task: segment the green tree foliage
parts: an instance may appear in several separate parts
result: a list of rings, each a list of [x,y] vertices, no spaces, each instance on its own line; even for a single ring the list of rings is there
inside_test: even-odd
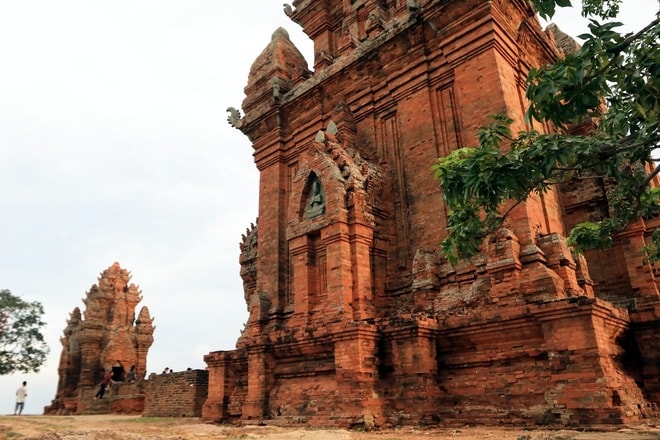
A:
[[[14,295],[8,290],[0,290],[0,376],[16,372],[38,372],[46,359],[49,349],[41,333],[41,328],[46,324],[41,320],[44,310],[40,302],[27,302]]]
[[[614,236],[632,222],[660,214],[660,190],[649,185],[660,169],[653,159],[660,144],[660,22],[657,15],[638,33],[621,34],[617,30],[621,23],[595,20],[616,17],[621,0],[583,0],[582,15],[590,18],[589,33],[578,36],[585,41],[578,53],[531,71],[528,76],[526,95],[531,104],[525,116],[531,130],[512,135],[510,128],[511,119],[503,115],[492,116],[492,123],[478,131],[478,147],[460,149],[437,161],[434,170],[450,212],[448,220],[448,236],[442,243],[443,252],[451,262],[474,256],[479,250],[485,237],[501,227],[507,214],[533,192],[544,193],[553,185],[575,179],[601,179],[608,184],[609,217],[599,221],[579,224],[571,232],[567,241],[579,251],[591,248],[603,248],[612,244]],[[570,0],[531,0],[542,18],[551,18],[556,7],[569,6]],[[660,260],[660,232],[656,231],[651,242],[645,249],[649,261]],[[596,121],[595,131],[588,135],[574,135],[570,129],[583,121]],[[543,134],[534,130],[534,124],[548,123],[557,129],[554,134]]]

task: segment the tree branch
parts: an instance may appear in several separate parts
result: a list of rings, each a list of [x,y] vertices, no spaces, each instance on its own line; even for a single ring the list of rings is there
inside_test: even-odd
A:
[[[629,46],[637,39],[644,35],[648,31],[652,28],[660,23],[660,18],[656,18],[642,29],[635,34],[630,36],[624,40],[618,45],[611,49],[612,54],[617,54],[623,51]],[[610,52],[609,50],[606,52]]]
[[[641,195],[644,191],[644,190],[650,183],[653,178],[660,173],[660,162],[650,174],[643,180],[638,189],[638,195]]]

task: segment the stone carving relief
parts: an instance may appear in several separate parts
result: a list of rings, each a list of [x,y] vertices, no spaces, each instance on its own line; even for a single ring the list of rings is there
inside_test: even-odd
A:
[[[412,287],[413,291],[421,289],[439,288],[440,257],[436,251],[432,250],[417,249],[413,261],[412,271],[413,279]]]
[[[336,165],[338,169],[346,190],[346,208],[352,208],[361,209],[365,212],[369,211],[365,205],[367,198],[367,194],[375,195],[382,186],[382,170],[378,167],[363,159],[357,149],[353,147],[346,147],[338,142],[338,130],[336,124],[332,121],[330,121],[326,130],[318,132],[316,137],[315,142],[324,146],[324,153],[328,154]],[[358,198],[355,197],[356,191],[362,194],[366,197]]]
[[[406,0],[406,6],[411,15],[412,16],[416,16],[420,14],[421,12],[421,6],[419,1],[417,0]]]
[[[258,220],[256,225],[252,223],[242,236],[242,240],[240,244],[240,252],[239,261],[241,266],[240,275],[243,282],[244,298],[249,309],[252,295],[253,296],[256,290],[257,268],[256,262],[258,253]]]
[[[308,219],[314,218],[324,214],[325,212],[325,193],[320,181],[316,175],[312,175],[310,179],[310,189],[305,212]]]
[[[381,31],[385,29],[386,22],[383,10],[379,8],[377,8],[369,14],[366,20],[365,26],[366,30],[369,35],[374,34]]]
[[[230,125],[235,128],[240,128],[241,124],[241,111],[233,107],[228,107],[226,111],[229,113],[227,120]]]

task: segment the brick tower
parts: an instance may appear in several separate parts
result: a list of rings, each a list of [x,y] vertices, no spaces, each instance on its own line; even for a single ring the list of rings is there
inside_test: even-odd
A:
[[[562,55],[550,35],[545,35],[526,0],[296,0],[284,10],[314,42],[313,72],[282,28],[275,31],[270,42],[251,67],[241,112],[232,108],[228,121],[251,140],[260,177],[258,222],[242,238],[240,262],[249,319],[234,351],[214,351],[205,357],[209,370],[209,393],[202,415],[209,420],[253,420],[369,428],[407,423],[551,423],[556,424],[615,423],[644,417],[659,400],[658,349],[651,343],[658,335],[658,289],[651,266],[644,263],[639,249],[656,221],[634,226],[611,251],[575,256],[565,244],[565,232],[575,223],[604,212],[603,187],[567,187],[532,197],[514,209],[503,232],[490,238],[479,258],[456,265],[449,264],[436,249],[446,234],[446,211],[431,167],[436,159],[459,147],[476,145],[475,132],[493,113],[506,113],[515,120],[512,131],[524,130],[524,84],[529,69]]]
[[[61,342],[63,346],[58,369],[59,379],[56,395],[50,406],[45,409],[46,414],[76,413],[87,411],[98,385],[107,371],[119,360],[127,371],[132,365],[136,365],[137,377],[141,380],[146,372],[146,362],[148,351],[153,342],[154,327],[147,307],[143,306],[136,317],[135,311],[138,304],[143,298],[136,284],[130,283],[131,274],[116,262],[100,274],[97,284],[93,284],[83,300],[86,307],[83,315],[78,307],[74,308],[67,323]]]

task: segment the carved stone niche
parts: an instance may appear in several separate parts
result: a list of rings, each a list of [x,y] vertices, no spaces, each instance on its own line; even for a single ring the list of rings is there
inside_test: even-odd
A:
[[[311,173],[308,179],[307,188],[305,192],[307,194],[305,206],[305,217],[308,219],[312,219],[325,213],[326,201],[326,195],[320,180],[314,173]]]

